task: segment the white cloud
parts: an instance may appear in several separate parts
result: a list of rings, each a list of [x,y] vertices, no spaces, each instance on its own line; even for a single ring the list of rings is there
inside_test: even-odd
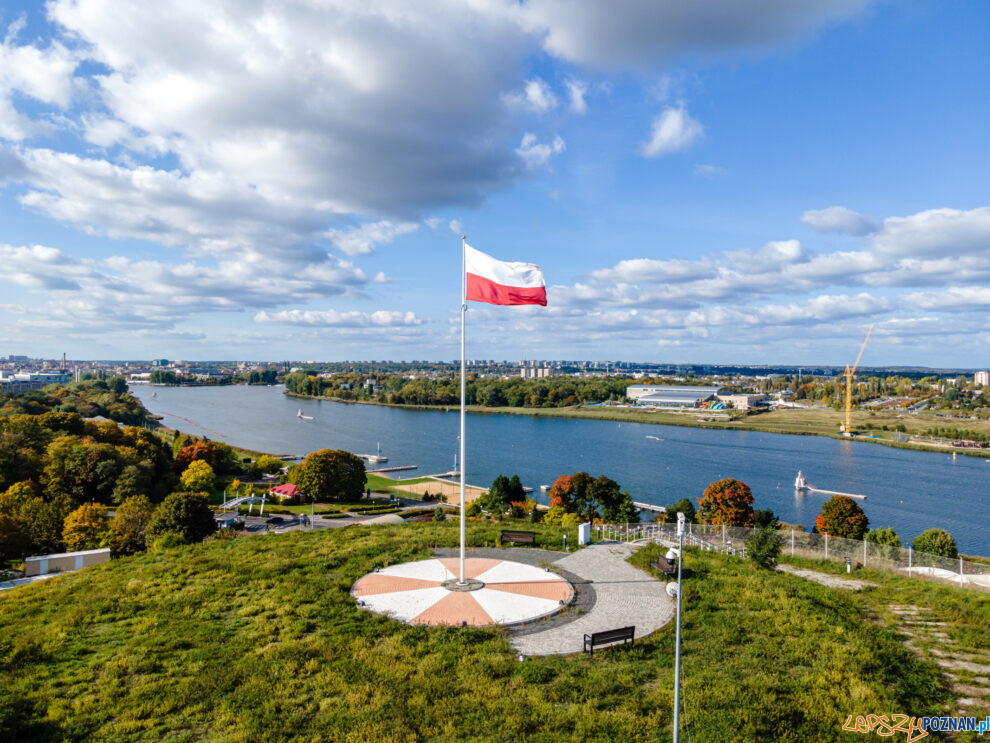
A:
[[[449,223],[449,229],[453,232],[458,235],[462,235],[464,230],[464,225],[460,220],[456,219],[452,219]]]
[[[568,92],[570,110],[577,114],[585,114],[588,109],[586,98],[588,87],[585,82],[572,78],[566,80],[566,85]]]
[[[537,77],[526,80],[522,92],[506,96],[506,101],[513,107],[522,107],[540,113],[545,113],[557,107],[559,101],[546,82]]]
[[[535,134],[528,133],[523,136],[520,147],[516,149],[516,153],[525,163],[528,169],[533,170],[545,165],[552,155],[562,153],[566,148],[564,141],[558,134],[550,144],[539,143]]]
[[[327,235],[335,247],[348,255],[364,255],[372,253],[378,246],[392,242],[396,237],[416,231],[419,225],[413,222],[394,223],[386,220],[373,223],[368,223],[346,230],[330,230]]]
[[[727,170],[719,166],[708,164],[695,164],[693,168],[694,175],[699,177],[708,178],[727,175]]]
[[[880,225],[871,218],[841,206],[833,206],[825,209],[805,211],[800,220],[817,231],[825,233],[833,232],[861,236],[875,232]]]
[[[687,148],[703,135],[704,129],[701,124],[690,116],[684,107],[680,106],[676,108],[669,107],[653,121],[650,139],[641,146],[641,153],[647,157],[655,157]]]
[[[983,256],[990,252],[990,207],[980,207],[968,211],[948,208],[927,210],[905,217],[891,217],[885,220],[881,228],[873,237],[873,245],[879,251],[898,255],[923,257],[953,255],[960,256],[972,255]]]
[[[405,327],[422,325],[423,321],[412,312],[390,311],[381,310],[370,313],[355,311],[340,312],[332,309],[323,311],[295,309],[270,313],[262,311],[255,315],[254,320],[259,323],[271,322],[292,325],[327,327]]]
[[[441,224],[443,220],[438,217],[431,217],[424,220],[424,223],[431,229],[435,229]]]
[[[904,297],[904,301],[921,309],[954,312],[978,311],[984,314],[990,307],[990,288],[982,286],[980,287],[952,287],[936,292],[926,292],[909,294]]]

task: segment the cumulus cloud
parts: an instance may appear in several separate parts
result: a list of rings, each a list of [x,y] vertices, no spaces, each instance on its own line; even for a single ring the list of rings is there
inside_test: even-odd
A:
[[[558,99],[545,81],[538,77],[526,80],[522,93],[512,94],[506,97],[507,102],[511,105],[518,107],[524,107],[540,113],[545,113],[557,107]]]
[[[394,223],[388,220],[383,220],[375,223],[368,223],[346,230],[331,230],[327,234],[334,246],[350,256],[371,254],[378,246],[390,243],[398,236],[416,231],[419,225],[413,222]]]
[[[379,310],[371,313],[356,311],[341,312],[334,310],[304,310],[295,309],[270,313],[263,311],[257,313],[254,318],[255,322],[262,323],[271,322],[292,325],[327,327],[405,327],[422,325],[423,321],[412,312],[390,311]]]
[[[825,233],[833,232],[859,236],[867,235],[876,231],[880,225],[873,219],[841,206],[832,206],[825,209],[805,211],[800,220],[817,231]]]
[[[905,217],[891,217],[885,220],[881,228],[873,237],[873,245],[877,250],[886,253],[924,257],[949,255],[962,256],[972,255],[981,256],[986,255],[990,246],[990,207],[980,207],[968,211],[948,208],[927,210]]]
[[[586,98],[588,86],[585,82],[572,78],[565,81],[568,92],[570,110],[575,113],[580,114],[585,114],[588,109]]]
[[[708,164],[696,164],[693,169],[694,175],[703,178],[709,178],[726,175],[727,171],[723,168],[719,166]]]
[[[700,122],[691,117],[683,106],[675,107],[669,107],[653,121],[650,139],[641,146],[641,153],[645,156],[650,158],[667,154],[687,148],[703,135],[704,129]]]
[[[516,149],[516,153],[523,161],[528,169],[533,170],[545,165],[552,155],[562,153],[566,148],[564,141],[558,134],[549,144],[538,142],[536,135],[532,133],[528,133],[523,136],[520,146]]]

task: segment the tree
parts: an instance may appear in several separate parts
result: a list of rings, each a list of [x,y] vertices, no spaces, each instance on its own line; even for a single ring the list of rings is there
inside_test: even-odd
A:
[[[746,541],[747,556],[758,566],[764,568],[771,568],[775,564],[784,540],[774,528],[764,526],[755,529]]]
[[[215,479],[213,468],[204,460],[194,460],[180,476],[180,482],[183,488],[190,491],[205,492],[212,490]]]
[[[913,547],[915,551],[951,558],[958,558],[958,550],[954,539],[950,533],[940,528],[933,528],[924,531],[913,540]]]
[[[698,499],[698,517],[701,523],[716,525],[739,526],[751,526],[753,522],[753,497],[749,486],[738,480],[727,478],[711,483],[705,490],[702,497]]]
[[[106,510],[103,506],[93,503],[88,503],[78,507],[67,516],[64,523],[62,537],[68,550],[73,551],[94,549],[99,548],[108,528],[108,521]]]
[[[864,538],[866,542],[869,542],[875,545],[871,551],[877,556],[886,559],[896,559],[903,544],[892,527],[877,527],[866,534]]]
[[[110,522],[109,540],[111,549],[115,555],[133,554],[146,548],[146,530],[156,508],[145,495],[135,495],[126,499],[117,507],[115,515]]]
[[[0,567],[4,567],[11,560],[18,559],[26,555],[30,548],[30,538],[23,522],[17,517],[0,511]]]
[[[434,509],[432,520],[434,522],[442,522],[446,521],[446,516],[444,512],[443,508],[438,506],[438,507]]]
[[[827,534],[833,537],[838,537],[859,540],[863,539],[868,529],[869,521],[862,509],[857,505],[853,499],[846,496],[834,496],[823,504],[821,512],[814,522],[819,533]]]
[[[198,542],[216,531],[216,523],[205,496],[200,493],[190,492],[179,492],[168,495],[155,511],[148,523],[145,532],[146,543],[153,543],[160,537],[167,535],[175,535],[186,543]]]
[[[693,522],[696,517],[696,510],[689,498],[682,498],[674,503],[666,506],[664,522],[676,520],[676,513],[684,513],[685,519],[689,522]]]
[[[572,477],[568,475],[562,475],[556,479],[548,494],[549,502],[550,507],[561,507],[565,512],[573,508],[573,490]]]
[[[482,507],[491,513],[495,513],[500,514],[504,512],[511,502],[511,482],[509,478],[503,474],[499,474],[495,479],[486,494],[480,499]]]
[[[753,514],[754,518],[754,527],[759,528],[770,528],[776,530],[780,528],[780,522],[774,513],[771,509],[765,509],[761,510],[754,510]]]
[[[258,457],[255,463],[255,465],[259,471],[268,474],[274,474],[279,472],[283,466],[282,461],[270,455],[265,454]]]
[[[518,474],[514,474],[508,481],[508,496],[510,504],[520,503],[524,503],[526,499],[526,494]]]
[[[289,481],[295,484],[307,496],[319,502],[337,502],[356,501],[362,498],[366,481],[366,473],[363,461],[351,453],[340,450],[323,449],[308,455],[302,463],[289,471]]]

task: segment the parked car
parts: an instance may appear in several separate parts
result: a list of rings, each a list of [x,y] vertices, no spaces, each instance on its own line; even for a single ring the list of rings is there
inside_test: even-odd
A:
[[[269,525],[275,525],[283,523],[284,519],[280,516],[272,516],[267,519],[265,523]]]

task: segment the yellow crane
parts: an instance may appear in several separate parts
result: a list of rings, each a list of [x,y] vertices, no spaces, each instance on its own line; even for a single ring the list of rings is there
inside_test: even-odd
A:
[[[840,433],[847,436],[852,436],[851,414],[852,404],[852,384],[853,376],[858,367],[871,333],[874,326],[871,325],[862,344],[856,359],[851,368],[847,365],[844,372],[845,378],[845,420],[844,425],[840,425]]]

